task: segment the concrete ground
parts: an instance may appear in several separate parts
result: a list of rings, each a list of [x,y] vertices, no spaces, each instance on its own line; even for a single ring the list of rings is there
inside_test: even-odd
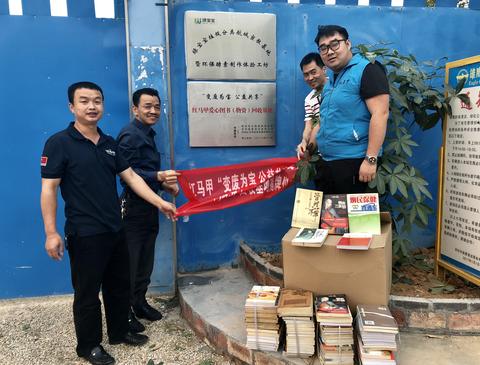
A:
[[[204,321],[214,326],[240,343],[246,343],[246,332],[244,324],[244,301],[253,283],[242,269],[224,269],[180,277],[178,284],[181,294],[185,301],[191,305],[193,310],[201,316]],[[397,355],[397,364],[404,365],[480,365],[480,336],[446,336],[430,335],[426,333],[413,333],[401,332],[399,338],[400,351]],[[305,364],[305,360],[289,360],[293,364]],[[272,355],[278,358],[279,354]]]

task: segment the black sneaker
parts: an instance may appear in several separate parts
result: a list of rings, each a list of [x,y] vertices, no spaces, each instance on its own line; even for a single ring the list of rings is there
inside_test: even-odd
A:
[[[132,311],[130,311],[129,316],[128,323],[129,331],[135,333],[139,333],[145,331],[145,326],[139,321],[138,320],[135,315]]]
[[[84,356],[81,356],[84,358],[89,362],[94,365],[110,365],[115,363],[115,359],[105,351],[103,347],[100,345],[95,347],[94,347],[88,355]]]
[[[148,342],[148,336],[136,333],[128,332],[127,332],[123,338],[119,339],[110,339],[109,342],[112,345],[124,344],[134,346],[139,346],[143,345]]]
[[[162,313],[157,310],[151,306],[145,301],[142,305],[133,307],[135,314],[138,318],[141,318],[146,319],[150,321],[155,321],[159,320],[163,318]]]

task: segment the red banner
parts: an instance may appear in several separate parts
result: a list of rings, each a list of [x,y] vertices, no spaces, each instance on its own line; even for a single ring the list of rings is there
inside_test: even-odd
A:
[[[176,216],[182,216],[223,209],[272,197],[290,187],[294,182],[297,158],[293,157],[290,158],[276,158],[232,165],[188,170],[178,170],[181,174],[178,179],[180,185],[185,195],[189,201],[177,209]]]

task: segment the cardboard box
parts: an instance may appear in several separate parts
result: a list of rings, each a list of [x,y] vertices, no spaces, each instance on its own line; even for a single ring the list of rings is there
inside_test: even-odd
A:
[[[299,229],[291,228],[282,239],[284,287],[290,289],[304,289],[312,291],[317,295],[322,294],[346,294],[349,305],[353,309],[359,304],[375,304],[388,305],[391,286],[392,239],[391,218],[389,213],[381,212],[381,235],[375,235],[368,251],[346,250],[336,249],[336,244],[341,235],[329,235],[321,248],[295,246],[291,243]]]

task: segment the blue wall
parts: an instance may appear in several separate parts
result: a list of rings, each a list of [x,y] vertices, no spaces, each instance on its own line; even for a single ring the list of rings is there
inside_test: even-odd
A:
[[[39,202],[41,184],[40,179],[40,158],[44,143],[51,134],[65,128],[72,117],[69,111],[66,90],[69,84],[82,80],[91,80],[101,85],[105,93],[105,115],[99,126],[106,132],[115,135],[128,118],[127,74],[124,19],[95,19],[92,2],[82,2],[87,11],[78,12],[78,7],[71,7],[70,17],[51,17],[49,9],[35,7],[35,1],[23,1],[24,13],[29,15],[18,16],[0,15],[0,100],[2,139],[0,146],[0,155],[3,159],[0,183],[0,199],[3,208],[0,213],[0,298],[57,294],[71,292],[68,258],[59,263],[50,259],[44,249],[44,234]],[[63,231],[63,205],[58,208],[58,227]],[[43,1],[42,5],[48,7],[49,1]]]
[[[402,52],[414,54],[420,62],[447,56],[451,61],[479,54],[480,19],[478,11],[452,8],[395,8],[384,6],[359,7],[355,6],[326,6],[310,1],[295,5],[280,1],[262,3],[201,1],[176,1],[171,10],[172,70],[175,158],[177,170],[229,164],[266,158],[292,156],[303,129],[303,99],[310,89],[304,84],[298,65],[303,55],[317,49],[313,41],[318,24],[340,24],[346,27],[350,33],[353,44],[387,41]],[[185,74],[183,21],[185,10],[256,12],[274,13],[277,17],[277,145],[273,147],[237,148],[190,148],[188,138],[187,100]],[[243,239],[257,250],[279,251],[282,236],[289,230],[294,188],[268,201],[264,201],[221,211],[191,216],[189,221],[178,223],[178,259],[179,271],[192,271],[217,267],[236,263],[238,245]],[[436,208],[438,161],[438,150],[442,142],[441,127],[422,133],[417,130],[413,136],[421,146],[415,152],[414,162],[423,172],[430,184],[430,190],[434,196],[431,206]],[[415,232],[411,237],[417,246],[428,246],[434,243],[435,222],[432,216],[428,229]],[[418,7],[421,2],[405,2]]]

